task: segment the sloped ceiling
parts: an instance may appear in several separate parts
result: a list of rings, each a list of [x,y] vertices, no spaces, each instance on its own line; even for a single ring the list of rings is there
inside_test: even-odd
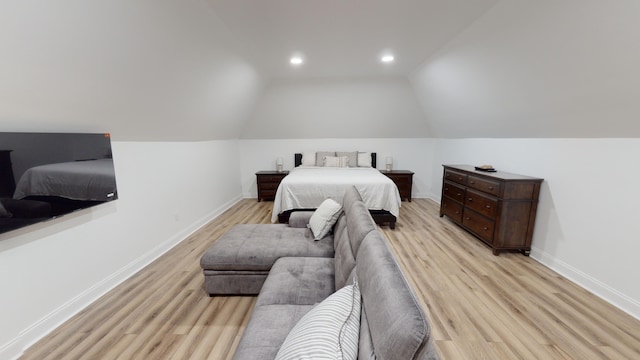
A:
[[[434,137],[450,138],[479,137],[494,138],[561,138],[640,137],[640,72],[638,68],[640,61],[640,2],[632,0],[601,1],[597,0],[549,0],[533,1],[520,0],[516,1],[501,1],[432,56],[410,76],[414,88]]]
[[[110,131],[115,140],[161,140],[184,141],[247,138],[292,138],[327,137],[326,129],[316,125],[322,121],[348,125],[343,136],[386,137],[640,137],[639,71],[640,3],[634,0],[392,0],[188,0],[169,2],[149,0],[45,1],[0,1],[0,131]],[[304,54],[306,63],[294,69],[286,62],[295,51]],[[385,66],[377,61],[382,51],[393,51],[397,62]],[[386,122],[394,121],[393,131],[384,131]]]
[[[159,140],[184,141],[238,138],[249,113],[260,95],[264,84],[262,76],[253,65],[240,55],[233,37],[207,4],[199,0],[165,1],[144,0],[134,1],[119,0],[85,1],[64,0],[56,1],[21,0],[0,2],[0,127],[0,131],[110,132],[114,140]]]
[[[207,0],[215,12],[244,47],[247,55],[262,69],[272,77],[352,78],[359,77],[405,76],[498,1],[495,0],[314,0]],[[305,59],[305,65],[298,68],[291,67],[288,61],[293,53],[301,53]],[[393,52],[396,56],[395,64],[385,67],[379,60],[382,52]]]

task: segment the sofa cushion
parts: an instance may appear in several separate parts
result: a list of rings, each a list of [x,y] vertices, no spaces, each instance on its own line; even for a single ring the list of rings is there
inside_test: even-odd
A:
[[[346,217],[343,213],[336,223],[334,230],[334,247],[335,253],[334,258],[335,270],[334,268],[335,276],[335,283],[336,289],[342,288],[346,283],[348,275],[355,265],[355,257],[352,252],[347,230],[347,221]]]
[[[372,231],[377,229],[377,226],[370,213],[363,202],[355,202],[347,211],[346,218],[347,216],[347,229],[353,255],[357,257],[359,247],[366,235]]]
[[[271,269],[257,300],[257,306],[279,304],[312,305],[319,303],[335,292],[334,279],[334,259],[330,258],[308,257],[285,257],[277,260]]]
[[[302,228],[307,228],[310,219],[314,212],[315,211],[300,210],[302,211],[295,211],[291,212],[288,222],[289,227]]]
[[[315,306],[311,305],[264,305],[255,307],[248,322],[233,358],[235,360],[270,360],[274,359],[279,349],[290,331],[301,318]]]
[[[355,186],[351,186],[346,189],[342,199],[342,204],[344,212],[345,211],[349,208],[356,202],[361,202],[362,198],[359,192]]]
[[[276,355],[276,359],[280,360],[315,359],[348,359],[353,360],[357,359],[360,321],[361,298],[357,284],[342,288],[327,298],[302,317],[290,332]]]
[[[319,257],[334,257],[333,242],[333,237],[329,235],[319,241],[315,241],[309,229],[303,228],[292,228],[284,224],[240,224],[234,226],[211,246],[201,258],[201,267],[206,270],[269,270],[278,258],[292,256]]]
[[[375,355],[377,359],[410,359],[423,358],[430,339],[430,329],[425,316],[411,289],[380,232],[374,230],[363,242],[356,256],[356,269],[357,279],[362,295],[362,302],[368,325]]]

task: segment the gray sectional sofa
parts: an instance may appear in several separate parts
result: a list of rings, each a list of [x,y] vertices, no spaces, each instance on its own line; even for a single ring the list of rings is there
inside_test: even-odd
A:
[[[294,213],[289,224],[237,225],[220,239],[203,255],[201,262],[204,272],[206,290],[211,294],[258,294],[257,302],[234,356],[235,360],[274,359],[288,334],[302,317],[317,305],[340,289],[356,281],[361,295],[361,305],[358,359],[437,359],[438,355],[433,345],[428,321],[400,269],[382,234],[378,229],[355,187],[347,191],[343,200],[343,213],[335,223],[333,234],[314,242],[310,230],[303,227],[312,213]]]

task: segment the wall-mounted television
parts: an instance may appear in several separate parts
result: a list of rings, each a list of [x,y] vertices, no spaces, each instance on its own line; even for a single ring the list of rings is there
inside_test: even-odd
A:
[[[116,200],[118,196],[109,134],[81,133],[20,133],[0,132],[0,234],[64,215],[72,212]]]

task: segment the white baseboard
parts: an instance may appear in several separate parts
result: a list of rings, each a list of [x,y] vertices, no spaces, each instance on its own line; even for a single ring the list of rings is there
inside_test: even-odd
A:
[[[538,248],[532,246],[530,257],[563,276],[574,283],[590,292],[635,318],[640,320],[640,302],[624,294],[587,274],[547,253]],[[435,194],[427,194],[426,197],[440,204],[440,196]],[[416,198],[423,197],[415,195]]]
[[[97,283],[22,331],[17,337],[0,347],[0,359],[18,359],[26,349],[58,327],[99,298],[129,278],[180,243],[203,226],[220,215],[236,203],[241,200],[242,196],[237,196],[201,218],[171,237],[101,281]]]
[[[532,246],[530,257],[544,265],[597,296],[635,318],[640,320],[640,302],[626,295],[572,266],[537,248]]]

